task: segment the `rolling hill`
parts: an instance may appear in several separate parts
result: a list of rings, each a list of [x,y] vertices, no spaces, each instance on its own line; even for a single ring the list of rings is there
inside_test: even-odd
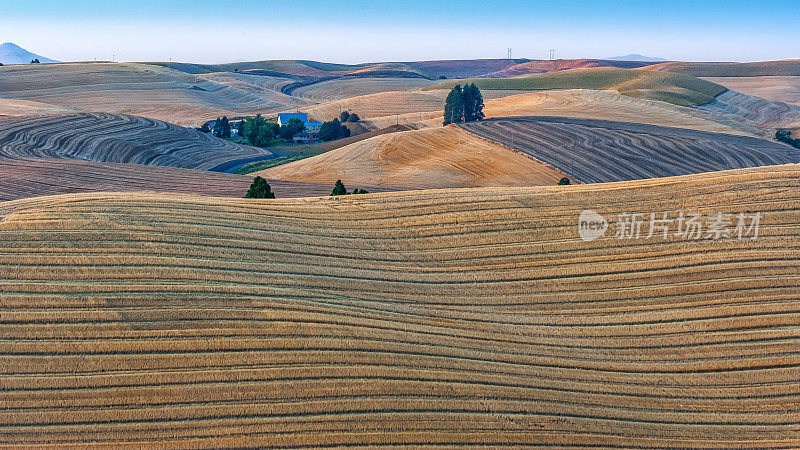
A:
[[[722,85],[729,89],[745,94],[765,99],[769,101],[791,103],[800,106],[800,76],[762,76],[758,77],[709,77],[704,79]]]
[[[426,191],[273,201],[134,194],[80,194],[0,203],[0,381],[0,442],[14,446],[31,445],[207,447],[465,446],[700,447],[800,447],[798,327],[800,166],[791,165],[602,185]],[[586,243],[577,236],[577,214],[588,206],[609,219],[623,213],[665,211],[762,215],[758,239],[600,239]]]
[[[397,186],[420,189],[455,187],[543,185],[555,185],[564,174],[524,155],[464,132],[454,127],[422,129],[380,135],[356,142],[320,155],[288,163],[259,172],[262,176],[274,179],[320,183],[331,183],[340,178],[348,186]]]
[[[746,63],[697,62],[667,62],[653,65],[646,67],[647,70],[677,73],[698,77],[741,77],[764,76],[800,76],[800,58],[791,60],[769,61]]]
[[[576,89],[612,90],[626,96],[667,102],[683,106],[692,106],[710,103],[718,95],[727,90],[722,86],[690,76],[636,69],[626,69],[602,67],[553,73],[517,78],[481,78],[447,81],[422,90],[443,89],[450,89],[457,84],[474,83],[482,90],[531,90]]]
[[[205,196],[241,198],[253,181],[253,177],[178,168],[51,158],[13,159],[0,157],[0,202],[25,198],[62,194],[96,192],[150,192],[186,194]],[[273,192],[280,198],[328,195],[333,185],[325,184],[301,183],[269,180]],[[371,191],[380,190],[370,186]]]
[[[61,64],[10,66],[0,67],[0,98],[32,101],[85,112],[101,112],[138,115],[181,125],[195,126],[224,115],[230,117],[287,109],[287,104],[276,102],[240,89],[177,71],[156,66],[130,63],[71,63]]]
[[[40,63],[57,63],[58,61],[32,53],[24,49],[13,43],[7,42],[0,45],[0,64],[7,65],[29,64],[33,60],[38,59]]]
[[[267,150],[259,148],[239,145],[190,129],[152,119],[134,116],[100,113],[80,113],[13,118],[0,121],[0,157],[18,159],[45,158],[62,158],[88,161],[128,163],[210,170],[229,161],[267,159],[276,156]]]
[[[520,117],[495,119],[458,125],[463,129],[480,137],[500,143],[530,155],[585,183],[596,183],[670,176],[748,167],[792,163],[800,163],[800,150],[770,140],[748,137],[632,123],[553,117]]]

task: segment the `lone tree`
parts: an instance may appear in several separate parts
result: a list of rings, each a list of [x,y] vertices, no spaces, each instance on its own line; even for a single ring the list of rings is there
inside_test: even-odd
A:
[[[274,199],[275,196],[266,180],[259,176],[256,176],[253,182],[245,195],[245,198],[259,198]]]
[[[339,118],[340,122],[347,122],[350,117],[350,113],[348,111],[344,111],[340,113]]]
[[[39,64],[40,62],[41,61],[37,58],[33,59],[30,63],[31,64]]]
[[[347,195],[348,193],[345,186],[340,179],[335,182],[335,183],[334,187],[330,195],[331,196],[336,196]]]
[[[482,94],[476,85],[473,83],[462,87],[459,85],[454,86],[446,99],[444,114],[444,125],[452,123],[470,122],[483,119],[484,115],[483,111],[484,105]]]
[[[359,122],[360,118],[357,113],[351,113],[347,121],[352,123],[356,123]]]
[[[571,183],[570,179],[566,177],[564,177],[559,180],[558,185],[570,185]]]

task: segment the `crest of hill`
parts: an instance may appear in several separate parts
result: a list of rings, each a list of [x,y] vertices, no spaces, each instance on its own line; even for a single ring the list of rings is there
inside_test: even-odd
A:
[[[693,62],[668,62],[647,66],[646,70],[676,73],[698,77],[743,77],[766,76],[800,76],[800,59],[742,63]]]
[[[320,183],[331,183],[338,179],[355,186],[398,186],[417,189],[487,186],[555,185],[565,174],[522,154],[453,127],[441,127],[419,130],[403,131],[377,135],[313,157],[296,161],[259,172],[263,176],[274,179]]]
[[[693,106],[706,104],[712,102],[716,96],[726,91],[726,88],[715,83],[690,76],[636,69],[625,69],[604,67],[536,75],[520,78],[476,78],[447,81],[422,90],[450,89],[457,84],[474,83],[482,90],[531,90],[578,89],[612,90],[630,97],[662,101],[682,106]]]
[[[628,54],[628,55],[605,58],[605,60],[614,61],[630,61],[653,62],[666,62],[669,60],[662,58],[645,56],[640,54]]]
[[[507,78],[542,73],[556,72],[566,70],[583,69],[599,67],[613,67],[627,69],[631,69],[643,67],[649,65],[650,63],[638,61],[617,61],[593,59],[559,59],[557,60],[540,60],[524,62],[487,75],[487,77],[498,78]]]
[[[13,43],[7,42],[0,45],[0,63],[6,65],[29,64],[33,59],[38,59],[40,63],[57,63],[58,61],[30,52],[20,47]]]

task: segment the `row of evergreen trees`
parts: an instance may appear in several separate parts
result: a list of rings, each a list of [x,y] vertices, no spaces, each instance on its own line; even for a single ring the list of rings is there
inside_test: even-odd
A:
[[[484,109],[484,103],[482,95],[476,84],[465,84],[463,88],[459,85],[456,85],[447,96],[444,112],[444,124],[468,122],[480,120],[484,118],[483,107]]]

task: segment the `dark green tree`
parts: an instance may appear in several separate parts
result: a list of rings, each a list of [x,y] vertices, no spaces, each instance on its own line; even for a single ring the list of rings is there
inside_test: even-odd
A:
[[[369,192],[364,189],[355,188],[352,194],[366,194]]]
[[[484,112],[483,114],[484,104],[482,94],[477,86],[473,83],[464,87],[465,122],[480,120],[484,119]]]
[[[340,122],[347,122],[350,117],[350,113],[348,111],[344,111],[340,113],[339,118]]]
[[[209,123],[205,123],[200,127],[199,131],[203,132],[204,133],[209,133],[212,131],[208,124]]]
[[[256,176],[253,182],[245,195],[245,198],[259,198],[274,199],[275,196],[266,180],[259,176]]]
[[[347,121],[352,123],[356,123],[360,121],[360,117],[355,113],[351,113]]]
[[[37,58],[36,58],[31,61],[31,64],[39,64],[40,62],[41,61]]]
[[[269,122],[262,116],[259,114],[254,117],[250,116],[245,118],[242,122],[240,134],[252,145],[261,147],[269,145],[273,139],[275,139],[278,129],[278,125],[273,122]]]
[[[225,116],[223,116],[221,121],[220,128],[220,136],[224,138],[230,138],[231,136],[231,127],[228,118]]]
[[[296,134],[305,130],[305,126],[302,120],[296,118],[292,118],[287,121],[287,123],[280,127],[278,133],[281,138],[288,140],[292,138]]]
[[[451,123],[462,123],[464,114],[463,92],[460,85],[455,85],[447,97],[444,112],[444,120],[443,125],[447,125]]]
[[[324,141],[328,141],[340,138],[343,136],[343,132],[341,122],[335,117],[332,121],[325,122],[321,125],[320,130],[318,135],[320,139]]]
[[[342,136],[340,137],[350,137],[351,135],[351,130],[347,127],[344,125],[341,126]]]
[[[330,195],[331,196],[335,196],[348,195],[348,193],[345,186],[340,179],[335,182],[335,183],[334,187]]]
[[[558,185],[570,185],[571,183],[570,179],[566,177],[564,177],[559,180]]]

